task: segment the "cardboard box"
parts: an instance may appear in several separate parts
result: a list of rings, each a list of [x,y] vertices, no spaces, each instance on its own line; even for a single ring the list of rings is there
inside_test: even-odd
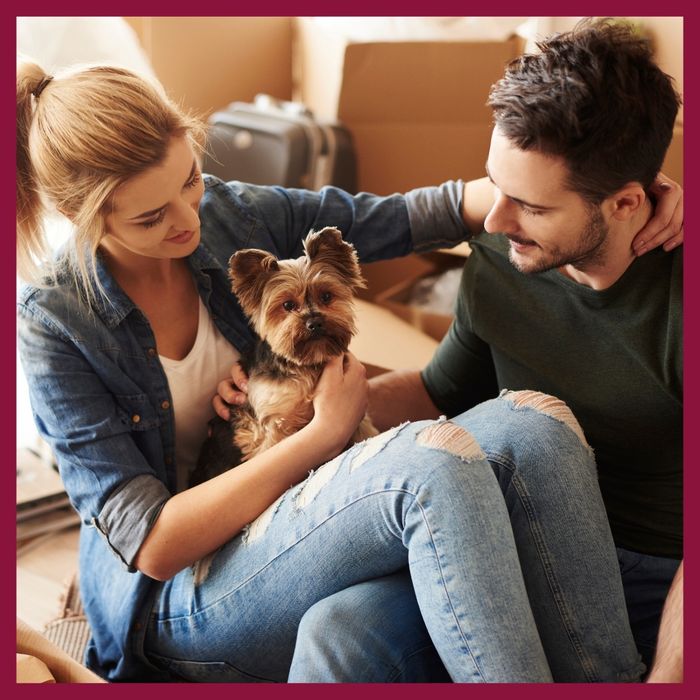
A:
[[[156,74],[170,95],[177,102],[205,117],[233,101],[251,101],[257,93],[267,93],[281,99],[290,99],[292,91],[292,19],[287,17],[129,17],[125,18],[136,32]]]
[[[470,251],[468,244],[464,243],[452,249],[447,249],[418,255],[414,254],[391,260],[362,264],[362,270],[369,287],[360,294],[361,298],[371,301],[389,311],[404,322],[437,341],[441,340],[449,327],[453,317],[451,313],[440,313],[416,306],[410,300],[413,288],[417,282],[450,269],[461,269]]]
[[[388,310],[359,299],[356,307],[358,332],[352,340],[349,348],[367,368],[368,377],[374,376],[388,370],[403,369],[422,369],[430,360],[437,346],[437,342],[394,315]]]
[[[456,299],[459,279],[464,262],[464,252],[444,251],[421,255],[422,262],[430,267],[427,271],[415,275],[416,267],[412,265],[405,268],[406,273],[403,279],[379,292],[375,298],[376,303],[386,308],[400,318],[436,340],[440,341],[448,331],[454,317],[452,312],[434,310],[428,305],[420,305],[415,302],[414,293],[417,284],[435,278],[451,269],[455,271],[451,281],[456,283],[453,291],[450,284],[449,301],[450,310]]]
[[[522,40],[515,38],[506,41],[388,42],[349,43],[340,33],[320,29],[311,18],[298,18],[295,27],[294,54],[294,94],[320,117],[339,120],[349,128],[356,146],[359,189],[380,194],[387,194],[458,178],[471,179],[483,176],[492,127],[490,110],[485,104],[491,85],[502,76],[506,64],[520,52]]]

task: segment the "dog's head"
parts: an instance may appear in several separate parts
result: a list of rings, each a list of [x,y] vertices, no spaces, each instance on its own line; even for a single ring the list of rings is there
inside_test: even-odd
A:
[[[328,227],[316,232],[310,232],[304,241],[305,255],[293,260],[278,260],[274,255],[256,248],[237,251],[229,260],[229,274],[233,291],[260,337],[269,343],[273,352],[296,364],[303,365],[318,365],[346,351],[351,338],[356,331],[352,299],[356,290],[365,286],[354,247],[343,240],[339,229]]]

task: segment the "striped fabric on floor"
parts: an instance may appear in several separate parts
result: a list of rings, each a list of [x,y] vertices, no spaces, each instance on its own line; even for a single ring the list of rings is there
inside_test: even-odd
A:
[[[83,663],[85,649],[90,637],[90,630],[80,597],[77,576],[74,576],[70,581],[61,600],[61,612],[58,618],[48,623],[44,629],[43,633],[46,637],[79,663]]]

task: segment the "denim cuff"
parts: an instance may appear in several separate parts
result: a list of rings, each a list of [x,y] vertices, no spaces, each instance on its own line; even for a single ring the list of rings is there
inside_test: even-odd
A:
[[[444,183],[438,187],[427,187],[414,189],[406,193],[405,198],[413,239],[415,253],[443,247],[452,247],[472,237],[461,216],[461,208],[465,182],[458,180]]]
[[[136,571],[133,562],[140,547],[152,528],[166,502],[171,496],[165,485],[154,476],[145,473],[125,482],[110,495],[97,518],[93,519],[93,523],[102,535],[113,552],[131,572]]]

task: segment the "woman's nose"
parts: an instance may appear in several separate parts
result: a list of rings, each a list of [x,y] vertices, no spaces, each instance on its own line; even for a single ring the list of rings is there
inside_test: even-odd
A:
[[[198,213],[199,200],[194,204],[189,201],[184,200],[180,202],[176,216],[173,222],[173,227],[180,230],[196,230],[200,224]]]

